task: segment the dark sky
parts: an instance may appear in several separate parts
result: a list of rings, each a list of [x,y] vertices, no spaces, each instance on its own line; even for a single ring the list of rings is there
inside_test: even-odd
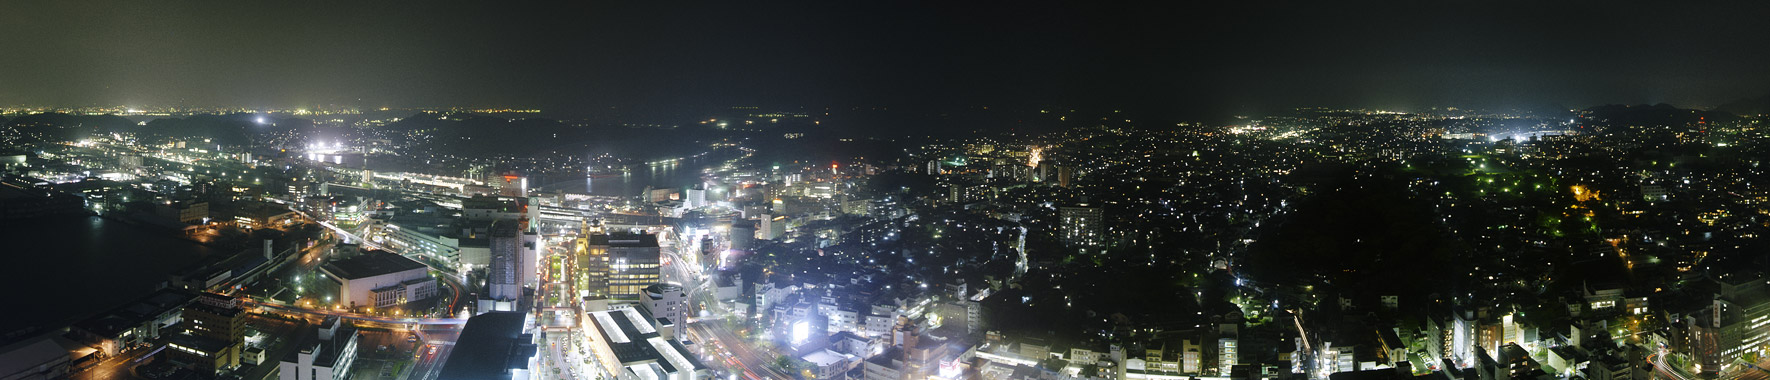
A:
[[[152,1],[26,1],[0,2],[0,104],[57,105],[223,105],[286,107],[338,104],[368,106],[513,106],[573,109],[608,107],[895,105],[899,106],[1062,105],[1123,108],[1182,116],[1189,113],[1305,106],[1417,107],[1451,105],[1486,107],[1662,102],[1703,107],[1770,92],[1770,27],[1765,2],[1665,1],[1636,3],[1612,1],[1175,1],[1163,6],[1026,1],[964,2],[807,1],[803,2],[574,2],[564,5],[513,5],[500,2]]]

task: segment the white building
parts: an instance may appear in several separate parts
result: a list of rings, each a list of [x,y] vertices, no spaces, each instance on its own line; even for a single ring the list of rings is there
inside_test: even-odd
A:
[[[326,264],[320,268],[326,277],[340,286],[339,305],[354,307],[364,306],[386,307],[429,298],[437,295],[436,280],[431,277],[426,266],[408,258],[385,251],[374,250],[355,257]]]
[[[356,328],[342,323],[339,318],[331,317],[318,327],[313,338],[292,355],[283,359],[278,365],[279,380],[330,380],[347,378],[357,357],[358,334]]]
[[[657,320],[636,307],[586,313],[586,326],[591,329],[590,349],[601,371],[610,378],[627,379],[648,379],[693,380],[707,378],[709,371],[693,354],[679,342],[659,335]]]
[[[682,287],[669,284],[656,284],[646,288],[643,292],[645,297],[640,300],[639,307],[654,317],[667,320],[669,324],[665,330],[667,337],[680,341],[685,338],[685,331],[688,318],[688,298]]]

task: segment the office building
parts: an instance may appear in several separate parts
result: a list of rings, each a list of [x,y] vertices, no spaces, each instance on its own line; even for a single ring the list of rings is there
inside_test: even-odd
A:
[[[606,296],[607,284],[608,256],[606,240],[603,227],[600,221],[583,221],[580,230],[574,245],[574,253],[578,271],[577,284],[580,293],[580,297],[593,295]]]
[[[659,282],[660,272],[661,252],[656,234],[602,234],[586,229],[593,232],[581,236],[580,244],[584,252],[580,260],[588,294],[623,300],[640,300],[643,289]]]

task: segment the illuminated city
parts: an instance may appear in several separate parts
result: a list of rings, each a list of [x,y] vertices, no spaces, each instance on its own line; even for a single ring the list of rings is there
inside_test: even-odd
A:
[[[1223,380],[1770,379],[1770,166],[1770,76],[1764,75],[1770,4],[1419,2],[942,3],[474,4],[243,3],[202,1],[167,3],[24,2],[0,7],[0,148],[0,230],[10,262],[0,274],[12,297],[0,319],[0,379],[508,380]]]

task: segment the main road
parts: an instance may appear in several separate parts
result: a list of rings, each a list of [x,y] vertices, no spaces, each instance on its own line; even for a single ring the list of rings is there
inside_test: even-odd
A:
[[[666,281],[681,285],[689,295],[689,310],[691,315],[689,325],[691,336],[712,342],[710,346],[719,351],[716,355],[728,367],[734,367],[732,372],[743,372],[746,377],[779,379],[793,377],[774,368],[776,354],[757,349],[727,326],[724,319],[719,316],[728,314],[713,295],[713,280],[711,276],[701,276],[700,270],[682,257],[676,248],[682,244],[672,244],[661,249],[667,263],[663,266]],[[710,318],[700,318],[704,313]]]

